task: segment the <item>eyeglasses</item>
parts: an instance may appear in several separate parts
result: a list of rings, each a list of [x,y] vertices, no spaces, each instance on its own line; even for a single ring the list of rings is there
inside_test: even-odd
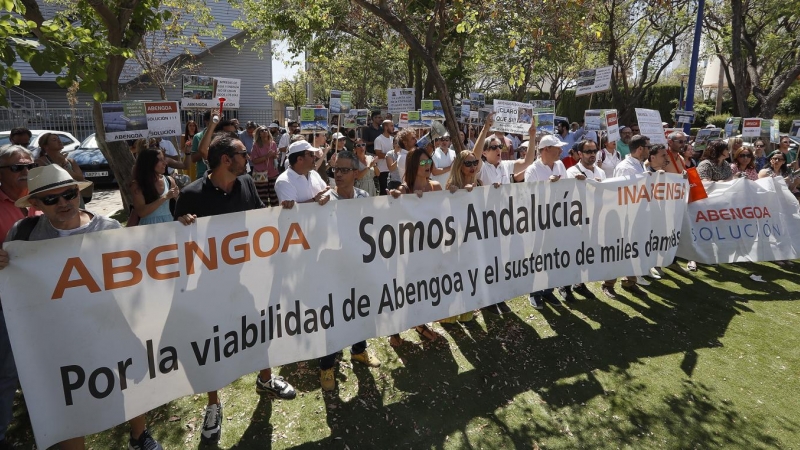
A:
[[[342,141],[346,140],[346,137],[341,137],[336,140]]]
[[[4,166],[0,166],[0,168],[7,168],[12,172],[16,173],[20,172],[24,170],[30,170],[36,167],[38,167],[38,163],[33,163],[29,164],[17,164]]]
[[[785,161],[785,159],[780,157],[774,157],[769,160],[773,161]]]
[[[479,161],[477,160],[474,160],[470,161],[464,161],[463,163],[465,167],[473,167],[478,165]]]
[[[438,140],[442,141],[450,141],[450,138],[448,137],[443,137]]]
[[[585,150],[580,153],[586,154],[593,155],[591,154],[595,154],[599,151],[595,150]]]
[[[502,146],[493,145],[488,147],[489,150],[498,150],[502,148]]]
[[[366,147],[366,144],[365,143],[361,143],[359,144],[355,144],[354,147]]]
[[[751,158],[754,156],[751,154],[744,154],[744,153],[737,156],[740,158]]]
[[[345,175],[352,172],[353,171],[357,169],[351,168],[340,168],[334,167],[330,169],[335,173],[340,173]]]
[[[420,160],[419,165],[422,166],[426,166],[432,164],[432,159],[423,159],[425,160]]]
[[[781,141],[780,144],[787,144],[788,146],[789,142],[790,141]]]
[[[766,146],[763,144],[759,145],[757,144],[756,143],[755,147],[759,148],[763,148]]]
[[[60,197],[69,202],[74,199],[78,196],[79,190],[76,188],[70,190],[63,192],[59,194],[50,195],[43,197],[34,197],[45,205],[48,206],[56,205],[59,201]]]

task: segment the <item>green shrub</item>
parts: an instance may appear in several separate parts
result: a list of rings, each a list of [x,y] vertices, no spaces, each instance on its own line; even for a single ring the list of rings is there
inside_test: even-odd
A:
[[[724,128],[727,119],[732,116],[729,114],[721,114],[719,115],[714,115],[707,117],[705,123],[708,124],[712,124],[719,128]]]

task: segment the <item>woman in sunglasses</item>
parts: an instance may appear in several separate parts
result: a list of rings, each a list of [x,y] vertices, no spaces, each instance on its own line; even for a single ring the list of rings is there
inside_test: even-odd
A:
[[[133,180],[131,184],[133,200],[133,207],[139,218],[139,225],[143,225],[159,223],[170,222],[174,220],[173,216],[170,210],[170,200],[177,198],[179,190],[174,180],[169,176],[165,176],[166,161],[163,151],[158,148],[147,148],[140,151],[134,169]]]
[[[354,151],[359,161],[359,169],[356,177],[355,186],[367,192],[372,197],[377,196],[376,187],[374,181],[374,177],[379,176],[380,172],[377,166],[377,160],[374,156],[366,154],[366,144],[362,138],[357,138],[354,147]]]
[[[403,194],[415,194],[421,198],[425,192],[441,191],[442,187],[439,183],[430,179],[433,160],[429,151],[422,148],[417,148],[408,153],[406,160],[406,168],[403,182],[398,189],[393,189],[388,192],[394,198],[398,198]],[[415,329],[420,336],[431,341],[436,341],[440,336],[427,324],[423,324],[415,327]],[[395,334],[389,337],[390,346],[397,347],[403,344],[403,340],[399,334]]]
[[[764,141],[758,138],[753,144],[754,161],[756,170],[760,172],[761,170],[769,165],[769,161],[766,155],[766,145]]]
[[[760,171],[757,178],[776,177],[783,177],[790,191],[796,195],[797,191],[797,187],[800,182],[800,177],[795,176],[792,172],[787,163],[785,155],[779,150],[774,150],[768,157],[769,165]]]
[[[749,147],[740,146],[733,154],[733,162],[729,165],[731,165],[732,172],[735,177],[743,177],[752,180],[756,180],[758,177],[758,171],[756,170],[753,152]]]

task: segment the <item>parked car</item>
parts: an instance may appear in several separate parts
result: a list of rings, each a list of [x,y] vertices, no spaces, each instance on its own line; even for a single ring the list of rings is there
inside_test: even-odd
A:
[[[83,141],[77,149],[69,153],[69,157],[75,160],[78,164],[87,180],[91,181],[97,185],[110,184],[115,184],[116,180],[108,162],[99,147],[95,138],[95,134],[92,134]]]
[[[45,133],[53,133],[57,135],[64,145],[63,152],[70,152],[76,149],[81,145],[80,141],[71,134],[67,132],[51,130],[30,130],[32,134],[29,147],[28,148],[33,152],[35,157],[38,157],[40,150],[38,143],[38,140],[41,135]],[[0,132],[0,146],[5,145],[10,143],[10,131]]]

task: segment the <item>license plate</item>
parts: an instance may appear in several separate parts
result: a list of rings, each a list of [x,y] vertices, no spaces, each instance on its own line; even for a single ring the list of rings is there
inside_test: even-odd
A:
[[[84,176],[89,177],[101,177],[108,176],[108,171],[90,171],[88,172],[84,172]]]

